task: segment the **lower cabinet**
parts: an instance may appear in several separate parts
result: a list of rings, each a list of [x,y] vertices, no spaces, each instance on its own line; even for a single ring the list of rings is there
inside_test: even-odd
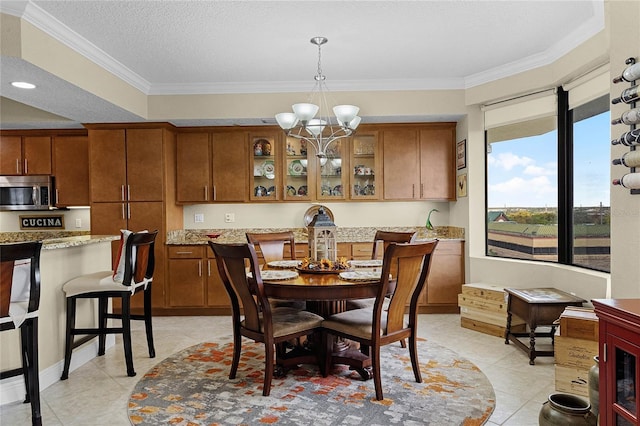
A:
[[[170,283],[167,298],[168,309],[177,314],[192,314],[196,313],[209,314],[230,314],[229,298],[218,273],[215,259],[213,253],[208,246],[196,245],[186,245],[184,246],[168,246],[168,275]],[[193,310],[198,308],[199,312]]]
[[[458,296],[461,292],[465,278],[464,257],[464,242],[457,240],[440,240],[432,257],[429,275],[426,286],[421,295],[420,306],[420,313],[455,313],[459,312],[458,303]]]

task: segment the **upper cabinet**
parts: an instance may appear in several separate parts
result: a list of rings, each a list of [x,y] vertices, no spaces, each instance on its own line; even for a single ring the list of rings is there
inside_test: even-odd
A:
[[[81,206],[88,206],[90,202],[89,188],[88,145],[88,136],[53,136],[53,174],[55,177],[55,205],[58,207]]]
[[[52,175],[52,165],[51,136],[12,136],[2,135],[0,138],[0,151],[2,154],[0,157],[0,175]]]
[[[336,201],[387,200],[455,200],[455,123],[427,123],[423,124],[396,124],[362,125],[353,137],[340,139],[330,144],[325,158],[318,158],[314,148],[299,139],[285,136],[280,129],[272,127],[196,128],[179,130],[177,137],[176,167],[177,171],[177,200],[178,204],[221,202]]]
[[[364,131],[358,133],[352,137],[350,147],[350,166],[349,170],[350,184],[349,195],[352,200],[364,199],[379,200],[381,191],[381,176],[382,164],[377,131]]]
[[[455,200],[455,165],[454,160],[455,138],[455,123],[437,123],[420,125],[405,125],[391,128],[381,131],[383,150],[383,172],[384,200]]]
[[[151,165],[162,163],[163,155],[163,129],[97,129],[91,131],[90,167],[91,175],[91,202],[150,201],[159,201],[163,199],[163,169]]]
[[[248,154],[246,147],[246,136],[244,132],[224,131],[216,132],[199,131],[191,133],[178,133],[177,138],[176,160],[177,176],[177,203],[241,202],[246,200]]]
[[[283,178],[282,190],[283,195],[282,199],[288,201],[311,201],[315,195],[315,188],[310,183],[310,179],[314,174],[316,169],[315,164],[316,157],[313,148],[309,149],[305,141],[291,137],[287,137],[285,142],[283,168],[282,172]]]
[[[249,133],[249,142],[250,158],[249,171],[250,169],[249,199],[252,201],[274,201],[283,199],[282,183],[283,181],[282,176],[283,164],[281,136],[277,131],[266,130],[258,133],[254,132]]]

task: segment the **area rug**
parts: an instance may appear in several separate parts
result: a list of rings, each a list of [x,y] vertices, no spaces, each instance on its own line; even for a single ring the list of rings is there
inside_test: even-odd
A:
[[[285,377],[273,379],[270,397],[262,396],[264,357],[263,345],[244,340],[240,364],[235,380],[228,380],[233,345],[228,341],[203,343],[183,350],[165,359],[145,374],[135,387],[130,397],[128,411],[132,425],[259,425],[266,424],[289,425],[448,425],[483,425],[496,407],[494,390],[487,378],[475,365],[448,349],[425,340],[419,341],[418,346],[423,383],[415,383],[408,352],[397,344],[384,346],[381,350],[382,382],[385,400],[376,401],[373,380],[363,381],[357,372],[349,370],[347,366],[335,366],[329,377],[323,378],[315,365],[302,365],[289,371]]]

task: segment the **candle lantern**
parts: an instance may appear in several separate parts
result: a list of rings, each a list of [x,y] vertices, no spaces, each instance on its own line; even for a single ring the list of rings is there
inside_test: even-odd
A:
[[[307,227],[308,233],[309,257],[313,260],[318,261],[322,259],[328,259],[334,262],[337,258],[336,225],[325,212],[324,207],[320,207],[317,214]]]

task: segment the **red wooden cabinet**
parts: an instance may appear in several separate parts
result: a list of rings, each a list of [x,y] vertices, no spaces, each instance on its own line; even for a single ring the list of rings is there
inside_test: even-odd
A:
[[[592,301],[599,320],[599,405],[600,425],[640,425],[640,416],[638,410],[640,402],[640,393],[638,389],[640,385],[640,299],[597,299]]]

